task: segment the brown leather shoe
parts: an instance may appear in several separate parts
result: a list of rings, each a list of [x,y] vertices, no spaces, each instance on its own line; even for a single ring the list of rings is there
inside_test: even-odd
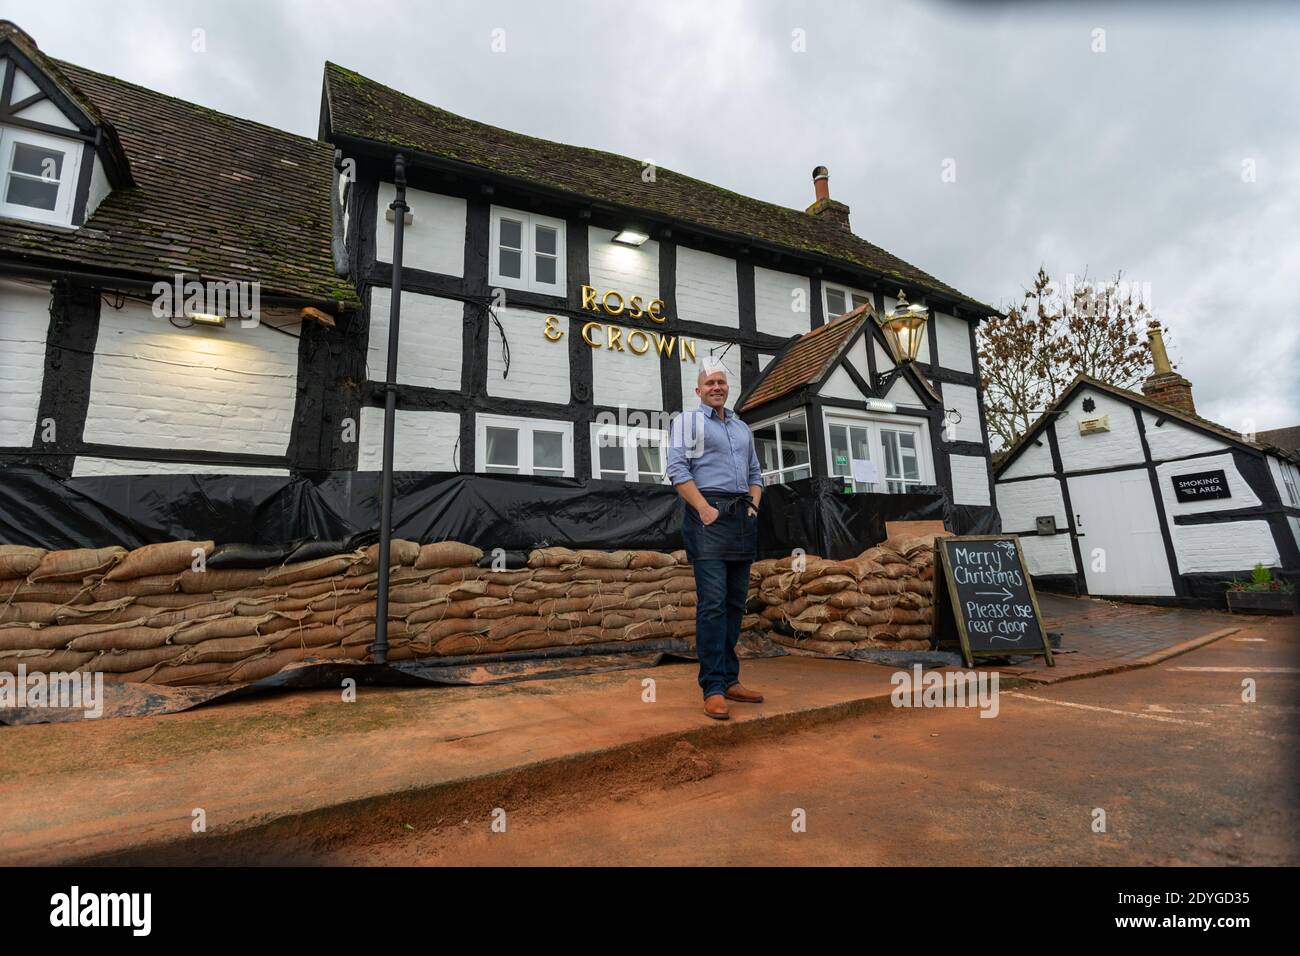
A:
[[[739,683],[736,683],[726,690],[725,697],[730,700],[749,703],[758,703],[763,702],[764,698],[762,694],[749,690]]]
[[[720,694],[715,694],[706,698],[704,702],[704,711],[706,715],[714,719],[722,720],[729,719],[729,711],[724,696]]]

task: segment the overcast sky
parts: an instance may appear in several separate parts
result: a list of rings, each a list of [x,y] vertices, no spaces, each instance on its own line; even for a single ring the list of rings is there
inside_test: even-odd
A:
[[[1014,300],[1042,263],[1054,276],[1115,274],[1149,285],[1155,313],[1172,327],[1171,357],[1194,386],[1198,412],[1236,429],[1252,418],[1259,429],[1300,424],[1300,4],[946,3],[517,2],[168,2],[6,0],[4,14],[29,32],[46,53],[233,114],[313,136],[317,133],[323,63],[327,58],[445,109],[513,130],[630,155],[769,201],[802,209],[812,201],[811,168],[829,166],[831,195],[851,206],[853,230],[977,299],[999,306]],[[947,160],[955,161],[955,182],[942,181]],[[196,29],[206,50],[194,52]]]

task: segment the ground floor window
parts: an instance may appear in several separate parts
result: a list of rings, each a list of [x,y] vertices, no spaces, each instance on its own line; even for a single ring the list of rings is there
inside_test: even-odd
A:
[[[855,492],[905,493],[920,486],[933,483],[928,461],[925,425],[908,422],[849,417],[827,413],[826,420],[829,474],[849,479]]]
[[[660,430],[592,423],[591,428],[593,464],[593,477],[608,480],[619,480],[646,483],[664,483],[666,434]]]
[[[479,472],[557,477],[573,475],[573,436],[571,423],[480,414],[477,418],[476,468]]]
[[[781,483],[811,477],[810,451],[805,413],[801,411],[782,418],[753,426],[752,430],[761,471],[766,484]]]

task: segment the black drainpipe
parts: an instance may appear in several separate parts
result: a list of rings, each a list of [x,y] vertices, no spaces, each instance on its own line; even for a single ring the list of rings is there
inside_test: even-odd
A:
[[[396,385],[403,251],[404,216],[408,207],[405,201],[405,158],[399,152],[394,161],[395,200],[388,207],[394,211],[394,228],[388,348],[385,387],[385,415],[384,422],[377,606],[375,643],[369,648],[374,664],[387,663],[389,586],[392,519],[394,433],[397,390]]]

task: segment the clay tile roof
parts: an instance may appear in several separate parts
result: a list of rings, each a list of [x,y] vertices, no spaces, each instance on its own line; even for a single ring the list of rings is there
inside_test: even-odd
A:
[[[643,181],[643,161],[598,150],[558,143],[497,128],[435,107],[332,63],[325,64],[324,113],[330,133],[409,150],[604,203],[697,226],[741,240],[759,240],[803,254],[829,259],[844,267],[942,295],[987,316],[998,311],[975,300],[912,265],[823,218],[753,198],[659,167],[652,183]]]
[[[821,380],[833,362],[837,359],[860,326],[874,315],[869,305],[863,305],[799,337],[765,369],[738,411],[745,412]]]
[[[1300,425],[1257,432],[1256,437],[1258,441],[1281,449],[1292,455],[1300,455]]]
[[[76,230],[0,218],[0,259],[148,279],[169,279],[179,272],[190,278],[261,281],[261,293],[357,304],[356,288],[335,273],[331,248],[332,229],[333,147],[320,142],[221,113],[61,61],[54,61],[61,75],[115,129],[130,164],[133,185],[116,188]]]

